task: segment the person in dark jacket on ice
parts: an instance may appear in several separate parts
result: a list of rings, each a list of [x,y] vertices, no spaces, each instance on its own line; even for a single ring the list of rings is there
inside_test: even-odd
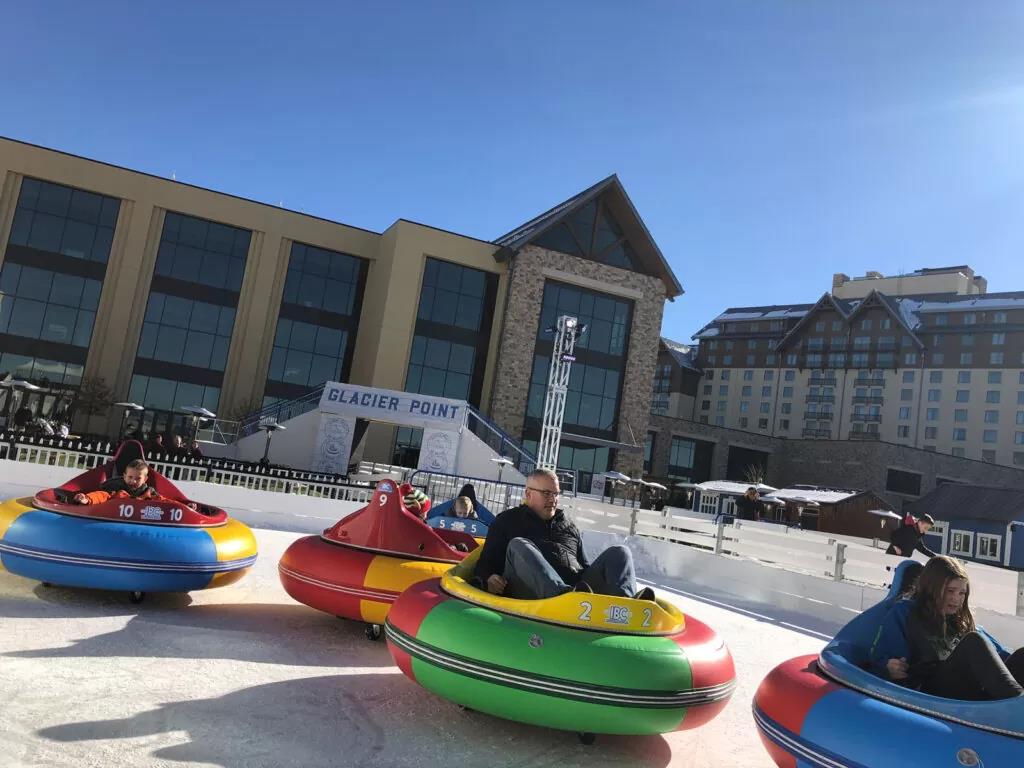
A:
[[[574,591],[591,592],[652,601],[655,596],[650,586],[637,591],[631,551],[623,545],[611,545],[591,563],[585,554],[580,529],[556,507],[560,489],[557,476],[551,470],[536,470],[528,476],[523,504],[505,511],[497,516],[488,533],[474,574],[481,587],[492,593],[520,599],[543,599]]]
[[[915,549],[930,558],[937,555],[922,543],[922,537],[934,526],[934,520],[930,515],[926,514],[918,518],[908,515],[896,529],[891,533],[889,546],[885,553],[910,558]]]

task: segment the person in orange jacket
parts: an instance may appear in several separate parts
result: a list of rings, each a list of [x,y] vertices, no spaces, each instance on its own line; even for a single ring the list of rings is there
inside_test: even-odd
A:
[[[73,498],[74,503],[85,505],[102,503],[112,498],[130,498],[146,500],[168,500],[162,496],[151,486],[147,482],[149,468],[143,459],[136,459],[128,464],[123,477],[107,480],[97,491],[76,493]],[[198,505],[194,502],[185,502],[186,506],[193,510],[198,510]]]
[[[157,499],[162,498],[153,487],[147,484],[149,468],[143,459],[136,459],[128,464],[122,477],[116,477],[104,482],[97,491],[76,493],[73,499],[75,503],[85,505],[102,503],[113,497],[143,499]]]

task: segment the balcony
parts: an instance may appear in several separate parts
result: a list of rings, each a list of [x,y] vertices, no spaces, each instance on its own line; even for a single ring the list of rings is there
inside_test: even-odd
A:
[[[878,423],[882,422],[882,414],[862,413],[853,413],[851,416],[851,421],[857,422]]]
[[[888,343],[878,342],[876,349],[879,352],[895,352],[898,346],[894,343]]]
[[[856,431],[850,431],[848,434],[848,440],[876,441],[879,440],[880,436],[878,432]]]
[[[833,417],[833,412],[806,411],[804,414],[804,419],[807,420],[832,421]]]
[[[876,405],[882,405],[884,402],[884,396],[855,396],[851,399],[854,404]]]
[[[837,381],[834,375],[830,377],[825,377],[818,375],[812,375],[809,379],[809,386],[829,386],[836,387]]]
[[[876,387],[885,387],[885,378],[863,378],[859,377],[855,379],[855,386]]]
[[[805,403],[835,403],[835,395],[807,395],[805,399]]]
[[[818,429],[803,429],[802,433],[802,437],[807,438],[818,438],[831,439],[831,434],[830,430]]]

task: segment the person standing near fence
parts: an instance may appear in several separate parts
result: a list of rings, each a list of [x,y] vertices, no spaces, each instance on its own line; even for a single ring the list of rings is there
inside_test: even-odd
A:
[[[890,534],[890,544],[885,553],[910,558],[915,549],[930,558],[937,555],[922,542],[923,537],[934,526],[934,519],[927,513],[918,518],[908,515],[896,529]]]
[[[759,499],[758,490],[754,487],[748,487],[744,495],[738,498],[735,504],[737,512],[737,517],[742,520],[758,521],[760,519],[763,506]]]

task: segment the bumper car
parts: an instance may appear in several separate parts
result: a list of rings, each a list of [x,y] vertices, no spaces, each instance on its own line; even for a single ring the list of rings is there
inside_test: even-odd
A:
[[[143,458],[142,446],[134,440],[124,443],[112,461],[78,476],[58,488],[42,490],[32,498],[11,499],[0,503],[0,569],[47,584],[129,592],[133,602],[141,602],[146,592],[184,592],[222,586],[238,581],[256,561],[256,542],[249,528],[217,508],[198,504],[195,510],[177,487],[150,467],[147,482],[164,498],[144,500],[117,496],[99,504],[81,505],[72,502],[75,493],[93,491],[110,479],[121,476],[129,462]]]
[[[480,553],[475,553],[439,579],[416,584],[401,595],[386,618],[385,633],[392,656],[405,675],[432,692],[466,708],[520,722],[577,732],[584,743],[592,743],[595,733],[649,735],[694,728],[711,720],[724,708],[735,687],[735,668],[728,648],[711,628],[678,610],[673,604],[578,592],[542,600],[518,600],[489,594],[467,583]]]
[[[365,622],[369,639],[379,639],[382,625],[394,601],[403,590],[421,581],[438,577],[479,546],[472,536],[464,532],[432,528],[404,507],[400,490],[391,480],[377,483],[370,503],[317,535],[303,537],[292,543],[281,557],[278,570],[282,585],[292,598],[313,608],[347,619]]]
[[[778,666],[763,680],[755,696],[753,714],[763,744],[779,768],[814,766],[851,766],[877,768],[924,766],[931,768],[1024,766],[1024,698],[994,701],[963,701],[942,698],[897,685],[868,671],[869,649],[889,609],[897,599],[912,561],[906,561],[897,568],[889,596],[848,623],[818,656],[797,657]]]
[[[426,518],[427,524],[434,528],[467,533],[479,540],[485,539],[495,518],[494,514],[485,506],[476,499],[475,491],[470,483],[461,489],[456,498],[460,496],[468,496],[473,502],[476,518],[462,518],[452,515],[452,508],[455,502],[454,498],[435,506],[430,509]]]

